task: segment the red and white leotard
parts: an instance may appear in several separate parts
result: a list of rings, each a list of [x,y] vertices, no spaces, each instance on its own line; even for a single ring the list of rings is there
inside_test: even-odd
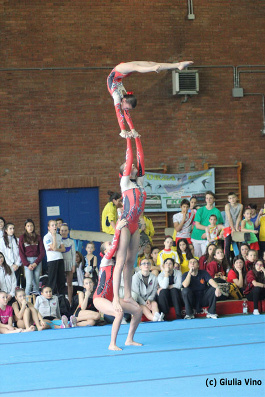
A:
[[[128,222],[127,227],[132,235],[139,227],[139,218],[144,209],[146,197],[146,193],[144,189],[144,175],[145,171],[144,166],[144,157],[140,137],[135,138],[137,153],[137,164],[138,172],[136,180],[131,180],[130,177],[133,161],[133,157],[131,139],[127,137],[127,143],[126,160],[124,172],[120,182],[121,190],[123,198],[123,210],[122,219],[125,218]]]
[[[114,300],[113,299],[113,282],[114,262],[112,258],[117,249],[119,242],[120,234],[120,230],[116,229],[113,239],[111,249],[104,256],[100,264],[98,284],[93,296],[93,299],[98,298],[104,298],[110,301]]]
[[[116,71],[116,68],[114,68],[109,75],[107,79],[107,84],[108,90],[113,98],[114,102],[115,109],[119,125],[121,130],[126,130],[124,118],[125,118],[127,123],[131,130],[134,129],[133,123],[130,114],[128,110],[124,110],[124,115],[121,108],[121,102],[123,98],[123,92],[126,92],[122,82],[122,79],[130,75],[132,73],[125,74],[119,73],[121,72]]]

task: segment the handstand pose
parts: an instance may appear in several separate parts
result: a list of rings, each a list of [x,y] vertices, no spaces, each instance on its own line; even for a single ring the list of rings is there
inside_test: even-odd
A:
[[[124,280],[124,301],[132,304],[138,307],[138,304],[131,298],[131,287],[133,267],[139,247],[140,238],[139,225],[139,218],[144,209],[146,194],[144,190],[144,157],[140,137],[136,131],[134,134],[137,151],[137,169],[133,163],[133,157],[131,139],[126,131],[127,141],[126,162],[120,168],[121,183],[120,182],[123,199],[123,211],[122,218],[127,219],[127,225],[121,230],[120,243],[117,251],[116,262],[113,279],[113,291],[114,295],[113,302],[114,309],[118,311],[122,310],[119,301],[119,291],[122,269]]]
[[[193,64],[193,61],[188,61],[176,63],[161,63],[142,61],[134,61],[132,62],[122,63],[118,65],[112,70],[107,79],[107,83],[108,89],[112,97],[113,97],[115,109],[119,125],[121,129],[121,133],[123,137],[126,130],[124,119],[125,116],[126,121],[132,132],[135,132],[133,124],[129,111],[137,106],[137,100],[132,92],[127,92],[124,87],[122,81],[123,78],[129,76],[133,72],[147,73],[148,72],[155,72],[159,73],[160,71],[177,69],[182,70],[187,67]],[[125,114],[123,116],[122,110]]]
[[[125,345],[141,346],[142,344],[135,342],[133,339],[135,332],[141,320],[142,312],[139,306],[134,305],[121,299],[120,302],[121,311],[115,311],[112,304],[113,296],[113,274],[114,262],[112,258],[116,252],[121,232],[127,223],[126,218],[117,222],[113,243],[107,241],[101,245],[101,252],[104,256],[100,265],[98,285],[94,294],[93,301],[95,307],[104,314],[114,316],[115,318],[113,322],[111,336],[111,341],[109,347],[110,350],[122,350],[116,344],[116,340],[124,312],[132,315],[132,317],[128,334]]]

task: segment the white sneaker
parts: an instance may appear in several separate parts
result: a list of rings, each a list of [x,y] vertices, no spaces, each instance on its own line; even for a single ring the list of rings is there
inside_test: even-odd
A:
[[[260,313],[258,309],[254,309],[253,314],[256,315],[260,315]]]
[[[153,323],[154,322],[160,321],[160,315],[157,311],[154,315],[153,319]]]
[[[193,315],[187,315],[183,318],[185,319],[189,319],[187,320],[193,319],[196,317],[192,314]]]
[[[218,315],[216,314],[207,313],[206,317],[208,318],[217,319],[218,317]]]
[[[158,321],[164,321],[165,314],[162,312],[161,313]]]

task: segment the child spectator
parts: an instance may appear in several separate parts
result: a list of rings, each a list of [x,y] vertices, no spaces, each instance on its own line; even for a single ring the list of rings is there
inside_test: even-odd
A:
[[[19,254],[19,248],[18,244],[19,242],[14,233],[15,232],[15,228],[13,223],[7,223],[5,226],[3,236],[0,240],[0,250],[3,254],[5,258],[7,264],[14,270],[18,287],[20,284],[21,268],[20,268],[22,264]]]
[[[14,299],[15,293],[15,289],[17,284],[15,274],[12,267],[8,266],[6,262],[5,258],[2,252],[0,252],[0,288],[2,291],[6,291],[7,299],[7,301],[11,304]]]
[[[154,236],[155,232],[152,220],[151,219],[151,218],[145,216],[144,213],[142,213],[139,218],[140,232],[140,234],[145,233],[148,237],[150,243],[152,246],[152,237]]]
[[[213,192],[207,191],[205,195],[206,206],[199,208],[196,213],[194,221],[195,221],[195,226],[192,231],[191,240],[194,247],[194,255],[199,258],[203,253],[203,249],[201,248],[205,246],[205,239],[202,238],[203,233],[205,233],[206,228],[209,224],[209,219],[212,214],[217,215],[217,224],[219,225],[223,224],[223,219],[221,213],[214,205],[215,200],[215,196]]]
[[[97,258],[93,253],[95,250],[95,246],[93,242],[89,242],[88,244],[87,242],[86,249],[87,254],[85,257],[85,276],[87,277],[91,277],[94,283],[97,284],[98,278]]]
[[[59,305],[58,297],[52,294],[52,288],[49,286],[43,286],[41,291],[41,295],[36,298],[35,309],[38,311],[49,328],[56,329],[63,328],[76,327],[76,320],[75,316],[70,316],[70,324],[68,324],[68,320],[66,316],[61,316],[60,312]]]
[[[226,213],[224,229],[225,242],[224,247],[225,251],[225,255],[229,265],[231,268],[230,249],[232,242],[232,236],[235,231],[239,231],[240,223],[242,219],[243,205],[237,202],[238,198],[235,192],[229,192],[228,195],[228,202],[225,206],[225,215]]]
[[[216,298],[221,296],[221,292],[216,282],[210,277],[209,273],[203,270],[199,270],[199,264],[197,259],[194,258],[189,260],[189,272],[184,273],[182,276],[182,295],[185,305],[186,314],[185,319],[194,319],[195,317],[194,312],[200,313],[203,306],[209,306],[208,309],[207,318],[217,319],[219,317],[216,313]]]
[[[73,294],[73,287],[72,283],[73,279],[73,270],[75,265],[76,255],[74,240],[68,237],[69,231],[68,225],[65,223],[63,223],[60,228],[60,234],[62,238],[62,242],[65,248],[65,252],[62,253],[64,262],[64,269],[66,276],[68,295],[68,299],[71,305]]]
[[[253,268],[254,264],[258,258],[257,251],[250,249],[247,254],[245,263],[246,269],[247,272]]]
[[[204,247],[202,243],[202,246],[201,246],[204,253],[206,250],[206,248],[209,244],[214,242],[220,239],[222,239],[223,235],[223,225],[217,225],[217,216],[214,214],[212,214],[209,219],[209,225],[206,227],[205,232],[202,236],[202,238],[206,238],[207,239],[204,244]]]
[[[244,293],[248,300],[249,301],[253,301],[254,303],[254,309],[253,314],[255,315],[259,315],[258,304],[259,301],[265,299],[265,272],[264,265],[262,260],[257,260],[259,261],[256,261],[252,269],[247,272],[246,279],[246,283],[247,285],[245,290]]]
[[[157,265],[161,266],[167,258],[172,258],[174,262],[179,264],[179,258],[177,252],[172,250],[173,240],[171,236],[166,236],[164,242],[164,249],[158,253],[157,261]]]
[[[181,309],[182,305],[181,292],[180,290],[181,286],[181,279],[182,275],[180,270],[174,269],[175,262],[173,258],[166,258],[164,261],[161,273],[159,274],[158,279],[159,288],[157,292],[158,294],[158,303],[161,310],[165,315],[169,312],[171,306],[173,306],[176,314],[176,318],[179,319],[181,318]]]
[[[249,251],[249,247],[247,243],[242,242],[240,246],[240,255],[243,259],[245,264],[246,264],[248,251]]]
[[[144,315],[148,320],[156,322],[157,321],[163,321],[164,315],[163,313],[159,313],[158,305],[155,299],[157,291],[157,286],[158,284],[157,277],[153,275],[150,271],[151,266],[151,262],[148,258],[143,258],[140,263],[140,271],[134,274],[132,278],[132,291],[137,294],[137,302],[139,303]]]
[[[83,286],[84,274],[84,267],[85,261],[83,255],[78,251],[76,251],[76,256],[75,265],[73,269],[73,280],[76,281],[77,281],[78,286]]]
[[[226,280],[226,272],[228,268],[227,260],[226,259],[224,255],[224,252],[222,248],[216,248],[215,252],[211,255],[210,260],[206,267],[206,271],[209,273],[212,278],[220,278],[224,280]]]
[[[56,219],[57,233],[60,234],[60,229],[62,225],[64,222],[62,218],[58,218]]]
[[[151,260],[151,272],[157,277],[160,272],[161,271],[160,266],[157,265],[157,259],[159,252],[159,248],[154,246],[154,247],[151,248],[151,254],[150,252]]]
[[[206,270],[207,263],[208,264],[211,260],[215,252],[217,247],[216,246],[214,243],[210,243],[206,248],[206,250],[205,254],[200,257],[199,260],[199,270]]]
[[[57,232],[57,225],[55,220],[49,220],[48,225],[48,233],[43,237],[44,246],[46,251],[48,268],[48,282],[52,289],[53,293],[56,293],[57,289],[59,294],[64,294],[65,286],[65,281],[64,264],[63,257],[62,253],[65,252],[65,248],[62,242],[62,238]]]
[[[24,226],[25,228],[24,234],[20,236],[19,241],[19,252],[22,263],[24,266],[25,275],[26,279],[26,290],[25,288],[26,295],[30,295],[31,291],[39,292],[39,281],[41,270],[42,263],[41,262],[45,255],[45,251],[44,246],[42,240],[40,236],[36,234],[35,229],[35,225],[32,219],[27,219]]]
[[[4,218],[2,217],[0,217],[0,238],[3,237],[4,229],[6,222]]]
[[[193,258],[193,255],[189,244],[187,239],[183,238],[177,241],[177,252],[179,257],[180,269],[182,274],[190,270],[188,266],[189,260]]]
[[[14,311],[14,317],[18,327],[24,329],[28,331],[35,330],[34,323],[39,331],[48,328],[45,323],[41,315],[34,307],[32,303],[28,302],[27,303],[25,291],[21,288],[16,288],[15,294],[16,302],[14,302],[12,306]]]
[[[7,304],[8,302],[8,297],[5,291],[0,291],[0,334],[13,333],[22,332],[22,328],[18,329],[15,327],[13,327],[13,311],[12,307]]]
[[[100,320],[100,314],[95,307],[93,303],[94,284],[92,279],[85,276],[83,284],[84,288],[83,292],[78,290],[78,307],[75,312],[75,316],[77,320],[77,326],[95,326],[96,322]]]
[[[245,264],[243,259],[239,257],[235,257],[233,261],[233,268],[229,270],[227,277],[227,282],[236,284],[236,285],[240,290],[241,293],[243,293],[244,282],[246,274]]]
[[[257,240],[256,234],[258,234],[258,231],[254,229],[254,224],[251,220],[251,209],[247,208],[246,207],[244,214],[244,220],[242,220],[241,225],[241,232],[248,233],[250,234],[250,239],[247,241],[245,241],[249,244],[250,248],[258,251],[259,249],[258,238]]]
[[[116,223],[118,218],[117,209],[122,207],[122,198],[121,194],[116,192],[108,191],[109,199],[109,201],[104,208],[102,214],[102,231],[105,233],[114,235],[116,226]]]
[[[143,247],[143,254],[139,256],[138,257],[137,263],[139,267],[140,265],[140,263],[142,259],[151,259],[151,245],[152,244],[148,243]]]
[[[260,251],[260,255],[262,258],[264,251],[265,253],[265,205],[264,203],[264,208],[260,210],[255,223],[255,227],[256,227],[260,226],[259,233],[259,241]]]
[[[178,241],[178,240],[182,238],[186,238],[190,246],[190,249],[193,250],[193,246],[191,240],[191,232],[192,226],[195,216],[195,212],[193,211],[188,212],[190,207],[190,203],[187,199],[183,199],[180,204],[181,208],[181,212],[179,212],[173,216],[174,230],[175,228],[176,234],[176,245]]]

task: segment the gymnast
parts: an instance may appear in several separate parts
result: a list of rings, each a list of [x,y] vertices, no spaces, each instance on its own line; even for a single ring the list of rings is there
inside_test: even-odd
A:
[[[104,254],[103,258],[100,265],[98,284],[93,297],[93,301],[94,305],[101,313],[115,317],[113,322],[111,334],[111,341],[109,346],[109,350],[123,350],[117,346],[116,341],[118,332],[120,327],[124,312],[132,315],[132,317],[128,334],[125,345],[142,346],[142,344],[134,341],[133,338],[142,316],[142,311],[140,307],[132,304],[121,299],[120,302],[121,311],[115,311],[112,303],[113,297],[113,276],[114,260],[112,259],[116,252],[120,238],[121,230],[123,230],[127,223],[126,219],[122,219],[117,222],[114,238],[112,243],[110,242],[106,242],[101,245],[101,255]]]
[[[138,72],[142,73],[155,72],[159,73],[160,71],[177,69],[181,70],[193,64],[193,61],[188,61],[176,63],[160,63],[144,61],[132,61],[134,62],[121,63],[112,70],[107,79],[107,86],[110,93],[113,98],[116,113],[121,132],[121,136],[125,138],[126,129],[124,119],[124,117],[133,134],[135,131],[129,111],[137,106],[137,100],[132,92],[127,92],[123,86],[122,79],[128,76],[133,72]]]

